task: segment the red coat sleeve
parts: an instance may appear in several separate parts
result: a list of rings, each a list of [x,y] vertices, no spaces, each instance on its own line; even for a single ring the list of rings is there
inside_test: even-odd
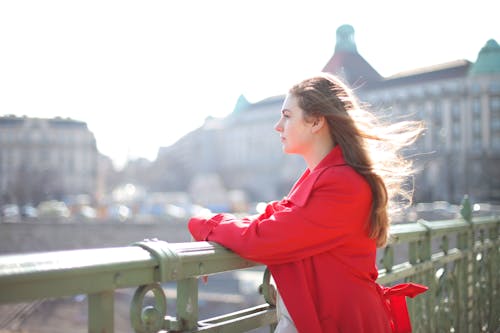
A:
[[[371,202],[371,192],[368,185],[359,175],[353,172],[324,172],[308,190],[306,203],[295,204],[292,198],[270,203],[266,208],[266,212],[257,218],[238,218],[230,214],[219,214],[209,219],[193,217],[188,224],[189,229],[195,239],[214,241],[228,248],[247,259],[268,265],[284,263],[297,260],[333,249],[346,243],[353,244],[353,239],[362,238],[366,243],[367,225]]]

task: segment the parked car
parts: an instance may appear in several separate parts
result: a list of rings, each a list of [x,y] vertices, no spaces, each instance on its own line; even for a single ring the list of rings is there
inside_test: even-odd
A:
[[[20,214],[19,207],[15,204],[6,204],[1,207],[0,215],[1,214],[2,222],[18,222],[20,219]]]
[[[20,213],[23,219],[36,219],[38,216],[38,212],[36,208],[34,206],[30,205],[23,205],[21,208],[21,209]]]
[[[64,202],[61,201],[51,200],[48,201],[44,201],[40,203],[37,207],[38,215],[41,218],[54,218],[58,219],[63,218],[70,218],[70,210]]]
[[[107,210],[106,216],[111,219],[123,222],[131,218],[132,216],[132,212],[130,208],[125,205],[121,204],[113,204],[108,207]]]
[[[78,219],[89,220],[93,220],[97,218],[97,213],[96,209],[88,205],[82,205],[75,208],[72,215]]]

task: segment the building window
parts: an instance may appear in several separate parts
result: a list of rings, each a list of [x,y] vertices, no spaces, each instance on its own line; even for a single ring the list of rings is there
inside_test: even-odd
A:
[[[415,87],[411,92],[414,98],[421,99],[424,97],[424,89],[421,87]]]
[[[452,143],[451,145],[453,150],[459,150],[461,146],[461,110],[459,101],[453,101],[451,105],[451,137]]]
[[[448,82],[445,86],[445,90],[449,93],[454,94],[458,92],[459,90],[459,84],[455,82]]]
[[[472,148],[476,150],[481,148],[482,135],[481,118],[481,103],[479,98],[473,98],[471,108],[472,112],[471,117],[472,117],[471,121],[472,129]]]
[[[440,96],[441,92],[441,87],[439,85],[435,84],[433,85],[429,85],[427,88],[428,93],[433,96]]]
[[[489,88],[489,92],[492,94],[496,94],[500,93],[500,81],[494,81],[490,83]]]
[[[431,125],[432,145],[436,148],[441,148],[445,141],[445,132],[443,128],[443,121],[442,102],[438,100],[433,103],[431,113],[432,120]]]
[[[406,90],[402,89],[400,90],[395,94],[397,94],[397,98],[401,100],[405,100],[407,98],[408,94]]]
[[[492,96],[490,99],[490,118],[491,140],[491,145],[494,150],[500,150],[500,96]]]
[[[475,82],[471,84],[470,89],[471,94],[475,95],[479,95],[481,91],[481,85]]]

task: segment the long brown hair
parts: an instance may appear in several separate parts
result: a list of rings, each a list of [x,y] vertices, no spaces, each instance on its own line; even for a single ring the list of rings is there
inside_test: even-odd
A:
[[[289,93],[296,97],[306,119],[322,116],[326,118],[334,143],[341,147],[346,162],[367,180],[371,188],[372,194],[371,216],[369,230],[369,236],[376,240],[377,246],[383,246],[387,243],[390,223],[390,203],[396,198],[404,198],[407,204],[411,204],[412,188],[404,188],[403,185],[414,172],[411,161],[402,156],[401,149],[413,143],[423,130],[422,122],[412,121],[402,121],[390,124],[384,124],[371,112],[366,108],[362,108],[351,90],[337,77],[326,73],[322,73],[316,76],[306,79],[290,88]]]

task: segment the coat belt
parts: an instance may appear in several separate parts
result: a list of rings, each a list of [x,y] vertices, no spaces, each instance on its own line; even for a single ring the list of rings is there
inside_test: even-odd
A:
[[[410,297],[412,298],[428,290],[428,287],[413,283],[404,283],[389,287],[385,287],[377,284],[391,318],[391,325],[394,333],[409,333],[412,331],[411,324],[406,301],[406,297]]]

